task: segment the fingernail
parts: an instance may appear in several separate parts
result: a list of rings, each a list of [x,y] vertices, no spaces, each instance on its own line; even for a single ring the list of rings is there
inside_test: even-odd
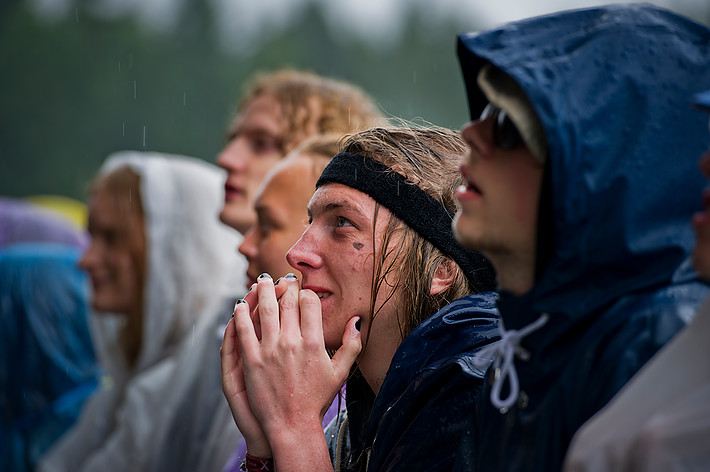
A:
[[[293,273],[288,273],[285,277],[285,278],[292,279],[297,279],[296,275]]]
[[[259,279],[266,278],[271,278],[271,276],[267,273],[262,273],[259,277]]]
[[[251,292],[254,287],[257,284],[252,284],[249,288],[247,292],[247,293]]]
[[[243,299],[238,299],[235,305],[235,310],[236,308],[236,306],[242,303],[246,303],[247,302]]]
[[[355,324],[355,328],[358,330],[356,331],[360,331],[361,323],[361,319],[358,319]]]
[[[282,277],[279,277],[275,282],[274,284],[275,286],[279,284],[280,280],[282,280]]]

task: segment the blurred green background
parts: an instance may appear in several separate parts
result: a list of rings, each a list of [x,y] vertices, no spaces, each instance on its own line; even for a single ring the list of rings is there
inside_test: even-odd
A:
[[[490,27],[507,20],[562,8],[559,1],[539,1],[539,11],[513,10],[498,16],[475,2],[444,1],[435,9],[429,1],[379,1],[342,2],[340,11],[327,1],[309,0],[60,0],[1,0],[0,5],[0,195],[58,194],[83,200],[88,183],[109,152],[125,149],[159,151],[190,155],[212,161],[225,143],[225,129],[247,78],[255,72],[290,66],[353,82],[371,94],[386,114],[407,119],[420,119],[457,129],[467,120],[463,89],[455,53],[455,39],[458,32]],[[707,0],[669,0],[659,3],[710,25],[710,9]],[[498,0],[499,7],[511,9],[526,2]],[[591,4],[571,1],[563,4],[565,8]]]

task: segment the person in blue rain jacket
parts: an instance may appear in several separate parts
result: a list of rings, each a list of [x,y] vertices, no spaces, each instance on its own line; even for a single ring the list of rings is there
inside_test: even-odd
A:
[[[697,197],[705,183],[696,166],[696,158],[708,146],[704,117],[689,115],[677,105],[710,84],[710,29],[670,12],[647,5],[619,5],[564,12],[512,23],[490,31],[460,35],[458,53],[473,121],[462,130],[471,151],[461,169],[467,184],[457,194],[461,207],[454,224],[458,240],[482,252],[492,261],[498,274],[503,340],[485,354],[497,356],[486,377],[484,389],[459,452],[457,470],[559,471],[573,433],[612,398],[643,364],[685,325],[709,291],[688,263],[694,240],[688,219],[702,208]]]
[[[85,401],[96,388],[100,373],[91,339],[89,325],[89,288],[86,274],[77,266],[82,249],[70,245],[46,242],[21,242],[0,247],[0,470],[17,472],[34,470],[40,456],[66,431],[74,424]]]

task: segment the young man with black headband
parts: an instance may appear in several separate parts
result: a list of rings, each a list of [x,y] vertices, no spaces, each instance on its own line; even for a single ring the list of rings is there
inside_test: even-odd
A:
[[[467,183],[456,193],[462,205],[453,225],[458,239],[467,246],[481,251],[491,260],[498,273],[503,340],[485,353],[496,357],[459,454],[460,470],[493,471],[559,471],[573,433],[609,400],[648,359],[681,328],[708,292],[688,263],[694,239],[687,221],[699,207],[697,196],[704,183],[696,171],[695,161],[707,139],[704,120],[678,111],[678,104],[710,83],[710,30],[672,13],[649,6],[629,5],[565,12],[518,22],[485,33],[460,35],[458,48],[473,121],[462,130],[471,151],[461,167]]]
[[[452,234],[451,223],[456,206],[454,192],[462,180],[457,166],[466,147],[455,132],[437,129],[374,129],[351,135],[322,173],[309,204],[310,225],[286,256],[290,264],[302,274],[301,291],[295,276],[282,278],[275,287],[267,273],[261,276],[245,301],[236,305],[235,319],[227,325],[222,350],[224,389],[237,424],[247,440],[246,470],[328,470],[344,468],[360,470],[450,470],[482,382],[483,370],[472,365],[470,360],[479,349],[498,339],[493,269],[482,255],[459,247]],[[348,423],[333,434],[332,459],[320,425],[320,416],[347,378],[346,400]],[[258,300],[258,311],[250,315]],[[336,351],[331,359],[326,350]]]

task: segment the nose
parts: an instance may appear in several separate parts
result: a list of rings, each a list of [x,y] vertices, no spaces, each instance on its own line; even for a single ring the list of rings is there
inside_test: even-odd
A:
[[[82,255],[82,256],[78,262],[78,267],[84,270],[89,271],[95,266],[98,259],[98,250],[96,242],[92,239],[88,247]]]
[[[462,137],[472,151],[483,156],[489,155],[493,150],[495,146],[492,139],[493,129],[492,129],[494,118],[491,117],[484,120],[475,120],[470,122],[463,127],[461,131]]]
[[[246,161],[244,158],[244,147],[243,138],[237,136],[226,145],[218,155],[216,163],[219,166],[228,171],[243,171]]]
[[[306,272],[310,269],[317,269],[323,266],[323,259],[318,250],[318,243],[313,226],[309,226],[301,237],[287,253],[286,258],[290,266],[302,273]]]
[[[256,258],[258,254],[258,247],[257,243],[258,237],[258,224],[253,224],[247,231],[244,236],[242,243],[238,246],[238,251],[246,257],[250,261]]]

